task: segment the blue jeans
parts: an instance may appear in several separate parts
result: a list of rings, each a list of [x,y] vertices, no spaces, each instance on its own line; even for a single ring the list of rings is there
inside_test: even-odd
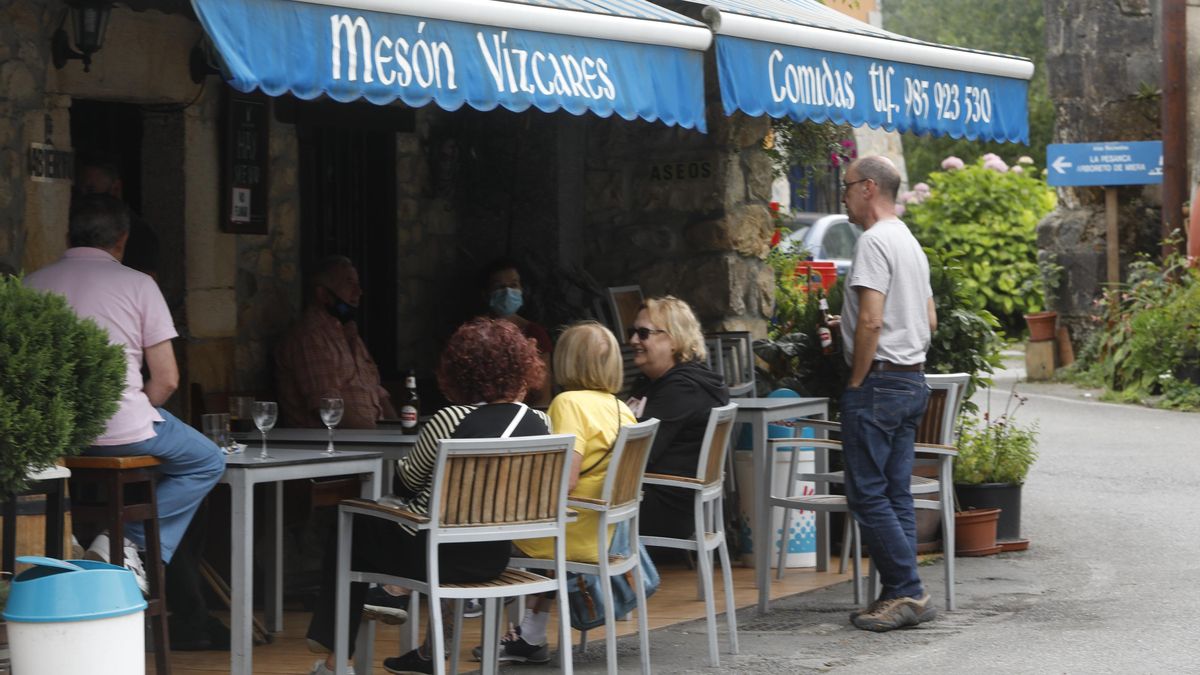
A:
[[[182,422],[161,407],[158,411],[165,421],[154,423],[155,437],[143,441],[122,445],[90,446],[83,454],[97,456],[150,455],[161,459],[156,492],[162,559],[164,564],[169,563],[199,506],[222,475],[225,467],[225,456],[215,444],[198,431]],[[141,522],[126,525],[126,536],[140,548],[145,549],[145,535]]]
[[[922,372],[882,372],[872,371],[859,388],[847,388],[840,399],[847,499],[881,579],[882,589],[880,599],[922,596],[923,588],[917,571],[915,514],[911,486],[915,432],[927,406],[929,391]]]

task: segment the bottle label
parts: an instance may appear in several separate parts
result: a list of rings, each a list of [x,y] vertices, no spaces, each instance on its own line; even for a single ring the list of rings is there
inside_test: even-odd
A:
[[[823,352],[827,354],[832,352],[833,346],[833,340],[832,333],[828,327],[824,326],[820,326],[817,331],[820,344]]]
[[[405,386],[407,389],[414,390],[416,389],[416,378],[413,376],[407,376],[405,382]]]
[[[415,406],[401,406],[399,413],[402,426],[407,429],[410,429],[416,426],[418,421],[418,411]]]

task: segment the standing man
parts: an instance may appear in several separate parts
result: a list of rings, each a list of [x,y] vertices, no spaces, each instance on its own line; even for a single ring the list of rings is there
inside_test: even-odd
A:
[[[922,369],[936,321],[927,257],[907,227],[896,215],[895,202],[900,183],[900,173],[887,158],[872,156],[856,160],[846,172],[843,185],[843,200],[850,220],[865,229],[856,247],[846,287],[841,326],[850,377],[840,400],[847,498],[880,574],[883,591],[865,612],[851,614],[852,623],[861,629],[881,632],[916,625],[937,616],[917,572],[915,515],[911,486],[915,432],[930,397]]]
[[[281,427],[320,427],[320,399],[329,396],[341,397],[344,402],[343,428],[375,428],[379,419],[397,417],[388,393],[381,385],[379,372],[359,333],[355,319],[362,293],[357,270],[347,257],[335,255],[324,258],[317,266],[310,279],[310,302],[279,348],[276,357]]]
[[[160,407],[178,387],[179,372],[170,340],[178,336],[162,294],[152,277],[121,265],[130,229],[129,212],[120,200],[104,193],[79,197],[73,204],[68,230],[69,248],[58,261],[26,277],[26,286],[62,294],[79,316],[91,319],[107,331],[111,342],[123,346],[126,358],[126,382],[117,413],[108,421],[106,430],[83,454],[99,456],[150,455],[160,458],[157,499],[162,561],[169,564],[198,507],[224,472],[224,456],[216,445]],[[125,565],[134,571],[144,592],[147,582],[138,552],[146,547],[142,523],[126,525]],[[98,536],[87,553],[108,560],[108,533]],[[143,382],[141,369],[144,358],[150,377]]]

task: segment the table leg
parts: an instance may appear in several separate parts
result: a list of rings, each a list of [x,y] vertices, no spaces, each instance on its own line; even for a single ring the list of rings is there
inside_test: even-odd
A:
[[[253,671],[252,661],[253,636],[251,628],[253,588],[253,485],[242,476],[230,480],[231,492],[231,572],[230,576],[231,598],[230,616],[231,634],[231,675],[251,675]]]
[[[770,553],[770,523],[772,510],[766,505],[771,488],[771,471],[773,463],[767,455],[768,451],[765,415],[755,412],[751,420],[753,456],[752,463],[752,472],[754,477],[755,495],[753,502],[752,540],[755,564],[755,581],[758,592],[758,613],[765,613],[768,609],[770,593],[769,563]]]
[[[264,611],[267,630],[276,633],[283,631],[283,485],[276,481],[267,485],[270,494],[268,501],[270,513],[268,520],[273,528],[270,540],[271,545],[270,564],[266,566]]]
[[[828,572],[830,555],[830,513],[826,511],[819,511],[815,513],[816,519],[816,572]],[[814,469],[816,473],[825,473],[829,471],[829,452],[827,448],[816,448],[814,455]],[[814,494],[829,494],[829,483],[819,480],[815,485]],[[828,438],[828,431],[821,431],[821,437]]]

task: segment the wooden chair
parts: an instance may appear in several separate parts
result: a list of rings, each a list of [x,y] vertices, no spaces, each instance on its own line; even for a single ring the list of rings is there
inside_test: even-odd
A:
[[[621,344],[621,350],[623,365],[623,377],[621,390],[617,393],[620,398],[627,398],[632,391],[634,383],[641,374],[640,369],[635,365],[633,348],[627,344]]]
[[[739,652],[737,632],[736,612],[730,563],[726,541],[723,508],[726,455],[729,449],[737,406],[733,403],[712,409],[702,442],[695,477],[647,473],[643,483],[694,490],[694,533],[691,539],[683,539],[643,535],[640,540],[646,545],[694,551],[697,557],[699,580],[706,608],[710,663],[714,668],[719,665],[713,582],[712,553],[714,549],[718,551],[722,567],[725,590],[725,608],[728,626],[731,655]]]
[[[432,480],[431,513],[424,515],[365,499],[346,500],[339,504],[335,654],[348,654],[349,606],[349,583],[358,582],[399,585],[412,591],[410,609],[419,602],[418,593],[428,596],[433,634],[434,670],[440,675],[446,672],[441,600],[478,598],[484,600],[483,674],[497,672],[500,604],[495,599],[557,590],[558,617],[568,617],[565,557],[565,529],[568,519],[567,490],[574,437],[568,434],[497,439],[448,439],[440,442]],[[554,536],[556,549],[553,578],[510,567],[497,579],[481,583],[444,584],[439,581],[439,548],[445,544],[484,541],[506,541]],[[428,532],[427,560],[428,580],[424,581],[390,575],[355,571],[350,568],[354,515],[380,518]],[[564,673],[572,673],[570,621],[560,620],[560,654]],[[370,653],[371,630],[369,625],[363,627],[366,648],[358,650],[359,657]],[[459,634],[456,630],[450,668],[457,670]],[[346,660],[338,658],[337,673],[346,673]],[[367,672],[369,664],[359,662],[359,672]]]
[[[11,574],[15,573],[16,559],[18,544],[18,519],[20,512],[21,498],[26,496],[43,495],[45,500],[43,551],[47,557],[64,559],[64,544],[67,480],[72,473],[64,466],[55,465],[27,476],[28,484],[23,492],[7,495],[0,506],[0,513],[3,517],[2,541],[3,555],[0,569]]]
[[[612,327],[620,342],[627,342],[626,332],[633,324],[644,300],[640,285],[607,287],[608,300],[613,323]]]
[[[162,463],[157,457],[143,455],[110,457],[82,456],[64,458],[64,464],[72,473],[72,516],[74,524],[93,523],[109,531],[110,551],[109,563],[123,566],[125,523],[143,521],[145,536],[145,565],[149,587],[148,605],[146,613],[154,643],[156,672],[162,675],[170,674],[170,644],[168,634],[164,568],[161,557],[156,496],[156,467]]]
[[[636,591],[642,674],[651,674],[649,651],[649,631],[638,543],[638,520],[645,467],[660,423],[656,418],[641,423],[622,426],[612,450],[600,498],[568,497],[568,506],[574,509],[595,511],[599,514],[596,537],[600,547],[597,563],[566,561],[567,572],[595,575],[603,579],[632,574],[631,584]],[[611,583],[600,583],[604,598],[606,630],[606,651],[608,674],[615,675],[618,671],[617,662],[615,620]],[[610,555],[607,544],[609,527],[628,522],[628,555]],[[511,563],[515,567],[531,569],[553,569],[556,561],[540,559],[514,558]],[[581,650],[587,647],[587,630],[582,632]]]

